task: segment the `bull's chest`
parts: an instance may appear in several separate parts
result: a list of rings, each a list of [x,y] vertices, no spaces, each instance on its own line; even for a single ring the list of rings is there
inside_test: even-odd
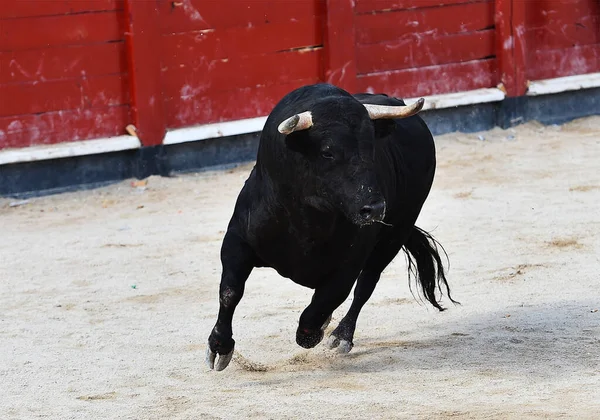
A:
[[[254,247],[255,251],[265,266],[274,268],[280,275],[306,287],[315,288],[342,267],[351,264],[356,265],[359,272],[364,259],[358,249],[360,248],[354,228],[346,229],[334,229],[328,234],[312,229],[304,231],[288,226],[286,228],[270,232],[266,231],[261,235],[256,236]]]

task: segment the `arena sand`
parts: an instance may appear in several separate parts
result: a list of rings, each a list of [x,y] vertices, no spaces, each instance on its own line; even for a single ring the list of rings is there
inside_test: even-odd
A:
[[[436,138],[439,164],[434,188],[417,223],[440,239],[451,259],[449,280],[460,306],[443,301],[448,310],[442,314],[410,295],[403,256],[390,265],[359,320],[354,349],[348,356],[332,353],[322,344],[308,352],[294,343],[296,322],[312,293],[267,269],[254,270],[234,320],[236,358],[224,372],[210,372],[204,365],[205,343],[217,313],[220,244],[238,192],[253,165],[227,170],[119,183],[105,188],[33,199],[28,202],[0,198],[0,419],[166,419],[317,418],[321,419],[478,418],[518,419],[537,418],[597,419],[600,411],[600,117],[590,117],[558,127],[529,123],[514,129],[440,136]],[[347,310],[351,297],[335,314],[330,330]]]

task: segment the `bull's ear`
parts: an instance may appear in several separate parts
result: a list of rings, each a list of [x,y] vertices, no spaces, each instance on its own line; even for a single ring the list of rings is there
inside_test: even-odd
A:
[[[396,128],[396,124],[395,120],[391,119],[380,119],[376,120],[372,120],[374,126],[375,138],[383,138],[388,136],[393,133]]]

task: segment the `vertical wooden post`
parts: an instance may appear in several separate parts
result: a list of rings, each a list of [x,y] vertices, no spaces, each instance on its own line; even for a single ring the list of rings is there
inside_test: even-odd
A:
[[[159,15],[158,2],[152,1],[125,0],[126,24],[127,31],[125,38],[128,61],[132,114],[138,137],[144,146],[153,146],[162,144],[166,131],[164,105],[161,85]]]
[[[525,20],[525,14],[526,2],[522,0],[512,0],[512,29],[514,41],[514,51],[515,91],[515,96],[521,96],[525,94],[527,90],[526,67],[526,46],[525,35],[526,31]]]
[[[514,63],[512,51],[513,49],[513,43],[511,26],[512,4],[512,0],[495,0],[495,17],[496,39],[496,54],[498,65],[499,83],[502,84],[507,95],[512,95],[514,86],[514,74],[513,76]]]
[[[326,0],[326,15],[324,31],[324,70],[323,79],[325,82],[333,84],[352,93],[356,92],[356,64],[355,43],[354,20],[354,0]]]
[[[525,60],[525,2],[522,0],[495,0],[496,48],[500,81],[509,97],[520,96],[526,93]]]

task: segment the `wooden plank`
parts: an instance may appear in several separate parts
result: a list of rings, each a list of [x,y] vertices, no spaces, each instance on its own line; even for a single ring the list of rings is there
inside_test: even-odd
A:
[[[423,8],[436,7],[459,4],[476,2],[482,0],[356,0],[355,12],[358,14],[362,14],[385,11],[390,11]]]
[[[129,106],[117,106],[115,107],[106,107],[44,113],[36,115],[24,115],[5,117],[0,117],[0,148],[13,148],[28,147],[33,145],[52,144],[69,141],[90,139],[120,135],[125,133],[125,127],[128,123],[129,117]]]
[[[179,98],[189,98],[210,92],[230,90],[268,84],[282,84],[304,79],[318,79],[321,71],[322,55],[322,49],[307,49],[309,50],[289,51],[272,54],[243,57],[236,57],[204,63],[192,69],[185,67],[173,68],[163,72],[163,89],[166,99]]]
[[[7,52],[0,52],[0,84],[23,82],[42,82],[55,79],[77,78],[84,74],[88,76],[115,74],[126,72],[126,60],[124,42],[97,44],[85,46],[60,47],[41,50],[34,50]]]
[[[592,0],[549,0],[545,1],[523,1],[526,12],[526,21],[528,28],[541,28],[558,21],[565,23],[576,23],[586,17],[600,15],[600,2]]]
[[[199,31],[168,35],[161,37],[162,61],[162,70],[183,66],[192,69],[208,61],[235,56],[242,56],[262,54],[321,45],[323,41],[320,18],[311,17],[310,19],[282,24],[265,24],[249,27],[238,27],[203,31]]]
[[[411,97],[465,91],[483,88],[493,87],[495,83],[494,73],[496,66],[495,59],[488,59],[437,66],[369,74],[357,77],[358,90],[362,92],[383,93],[398,97]]]
[[[600,72],[600,45],[594,45],[578,46],[566,49],[536,51],[529,53],[530,57],[530,62],[537,63],[537,66],[527,66],[527,78],[530,80],[538,80],[577,75],[596,72]]]
[[[127,53],[129,60],[130,91],[133,122],[137,129],[137,134],[144,146],[152,146],[161,144],[166,132],[164,100],[161,83],[161,57],[160,42],[159,24],[160,20],[158,4],[154,2],[144,2],[133,0],[126,0],[125,4],[128,30],[126,36]]]
[[[268,115],[279,100],[289,92],[304,85],[316,83],[319,79],[315,77],[310,79],[298,80],[292,82],[281,84],[215,92],[208,94],[194,95],[181,98],[177,97],[169,99],[166,103],[167,113],[167,123],[169,128],[176,128],[199,124],[236,120]]]
[[[41,48],[52,46],[79,45],[112,41],[118,41],[124,38],[123,12],[104,12],[87,14],[3,20],[0,26],[0,51],[11,51]]]
[[[358,44],[369,44],[400,39],[432,31],[441,36],[456,33],[477,31],[494,27],[494,3],[489,1],[484,3],[469,3],[437,8],[399,11],[376,14],[361,15],[356,17],[356,36]]]
[[[67,110],[92,108],[102,106],[115,106],[129,103],[129,95],[127,89],[127,77],[123,75],[104,76],[38,83],[27,83],[0,85],[0,98],[10,98],[10,100],[0,100],[0,116],[6,116],[39,113]]]
[[[576,46],[597,44],[600,43],[600,15],[592,16],[579,17],[576,21],[567,21],[561,16],[542,27],[527,27],[526,39],[527,45],[536,50],[549,49],[569,48]]]
[[[363,45],[357,46],[357,69],[359,74],[364,74],[383,71],[444,64],[467,61],[494,56],[495,52],[495,29],[439,37],[434,35],[405,38],[399,41],[392,41],[384,43]]]
[[[0,1],[0,20],[27,17],[33,17],[76,14],[91,12],[108,11],[123,10],[123,0],[21,0]]]
[[[181,0],[177,2],[160,2],[160,29],[162,34],[178,33],[216,28],[220,29],[244,26],[253,26],[268,23],[283,23],[294,22],[320,16],[321,7],[318,0],[299,0],[293,1],[271,0],[214,0],[210,1],[200,0]]]
[[[356,88],[356,77],[357,73],[356,60],[356,51],[354,15],[354,0],[326,0],[326,21],[324,37],[324,72],[323,77],[324,81],[335,85],[350,92],[354,92]]]
[[[165,35],[161,37],[160,42],[162,54],[161,61],[161,67],[163,71],[179,68],[186,68],[190,71],[216,59],[226,59],[230,54],[226,47],[225,36],[221,36],[214,30],[207,31],[197,31]]]

